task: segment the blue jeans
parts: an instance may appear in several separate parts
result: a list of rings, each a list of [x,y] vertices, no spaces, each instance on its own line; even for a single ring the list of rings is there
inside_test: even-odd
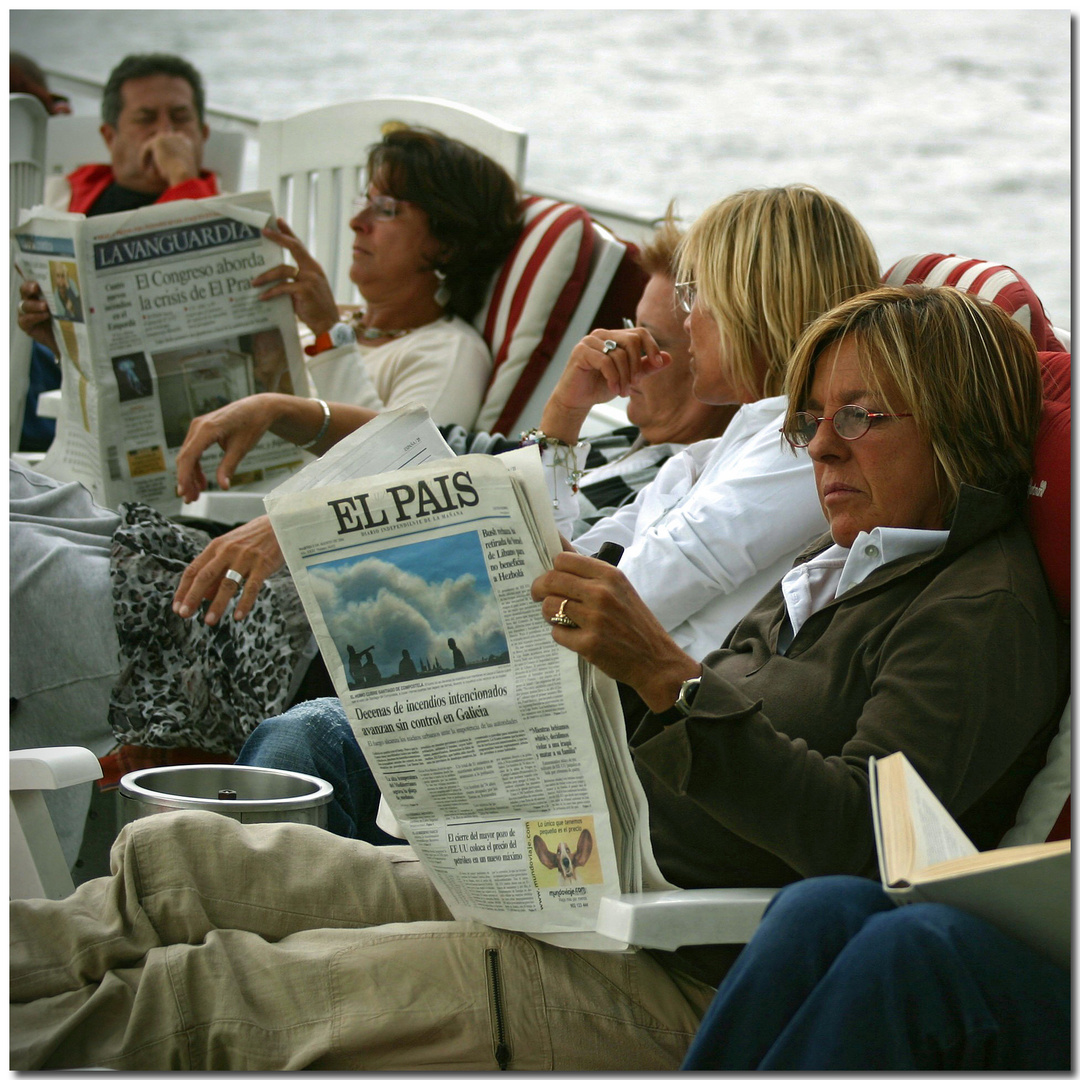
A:
[[[283,769],[317,776],[333,784],[335,795],[328,807],[328,830],[339,835],[379,845],[401,844],[405,842],[384,832],[375,823],[380,791],[337,698],[320,698],[299,703],[281,715],[262,721],[247,739],[237,759],[237,764]]]
[[[783,889],[769,907],[756,934],[721,984],[684,1062],[684,1070],[944,1070],[1069,1069],[1071,1028],[1070,975],[981,919],[945,905],[918,903],[896,907],[876,882],[849,876],[808,879]]]

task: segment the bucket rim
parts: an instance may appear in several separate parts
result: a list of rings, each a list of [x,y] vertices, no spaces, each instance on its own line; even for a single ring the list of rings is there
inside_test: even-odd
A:
[[[122,795],[134,801],[146,802],[153,801],[182,808],[196,808],[205,806],[219,811],[226,807],[237,811],[256,812],[262,809],[299,809],[314,808],[330,802],[334,795],[333,785],[323,778],[301,772],[268,767],[231,764],[188,764],[150,767],[133,771],[120,777],[119,788]],[[211,769],[238,771],[275,776],[285,776],[315,785],[315,790],[305,794],[272,798],[222,800],[214,798],[157,791],[139,786],[137,781],[148,775],[174,774],[194,769]]]

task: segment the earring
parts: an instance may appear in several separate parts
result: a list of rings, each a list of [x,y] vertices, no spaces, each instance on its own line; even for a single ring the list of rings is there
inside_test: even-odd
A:
[[[435,302],[441,307],[445,307],[449,301],[451,295],[449,289],[445,283],[446,279],[446,273],[435,267],[434,272],[436,277],[440,283],[434,295]]]

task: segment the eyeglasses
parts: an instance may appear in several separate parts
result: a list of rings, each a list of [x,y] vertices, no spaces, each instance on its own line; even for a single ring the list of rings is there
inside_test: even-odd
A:
[[[872,412],[858,405],[850,404],[838,408],[831,417],[819,417],[807,411],[799,411],[795,413],[791,426],[780,430],[790,444],[795,447],[804,448],[810,444],[820,423],[827,421],[832,423],[834,430],[839,437],[847,441],[854,441],[865,435],[875,421],[886,418],[901,418],[912,417],[912,413],[898,414],[891,414],[880,412]]]
[[[697,287],[696,281],[685,281],[675,283],[675,294],[678,306],[687,313],[690,312],[696,299]]]
[[[388,195],[367,193],[362,196],[358,196],[353,203],[353,217],[357,216],[371,209],[376,220],[386,221],[394,219],[399,211],[399,206],[406,200],[400,200]]]

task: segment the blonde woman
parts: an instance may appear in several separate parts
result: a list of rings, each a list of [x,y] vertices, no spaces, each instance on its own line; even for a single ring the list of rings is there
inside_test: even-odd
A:
[[[809,482],[810,463],[785,453],[777,432],[787,404],[782,391],[787,362],[803,329],[839,301],[878,285],[879,269],[875,250],[860,224],[838,201],[807,185],[741,191],[708,208],[690,227],[680,247],[677,292],[688,320],[693,394],[702,403],[740,406],[722,436],[694,444],[672,459],[633,502],[575,539],[575,549],[591,556],[608,540],[625,547],[620,567],[667,632],[698,660],[718,645],[745,611],[777,581],[807,542],[821,530],[820,513]],[[542,416],[546,462],[567,461],[567,444],[580,463],[588,445],[576,442],[587,407],[648,380],[661,352],[645,332],[637,330],[595,330],[570,357],[577,379],[564,378]],[[557,469],[556,514],[563,534],[569,536],[575,511],[570,471]]]

